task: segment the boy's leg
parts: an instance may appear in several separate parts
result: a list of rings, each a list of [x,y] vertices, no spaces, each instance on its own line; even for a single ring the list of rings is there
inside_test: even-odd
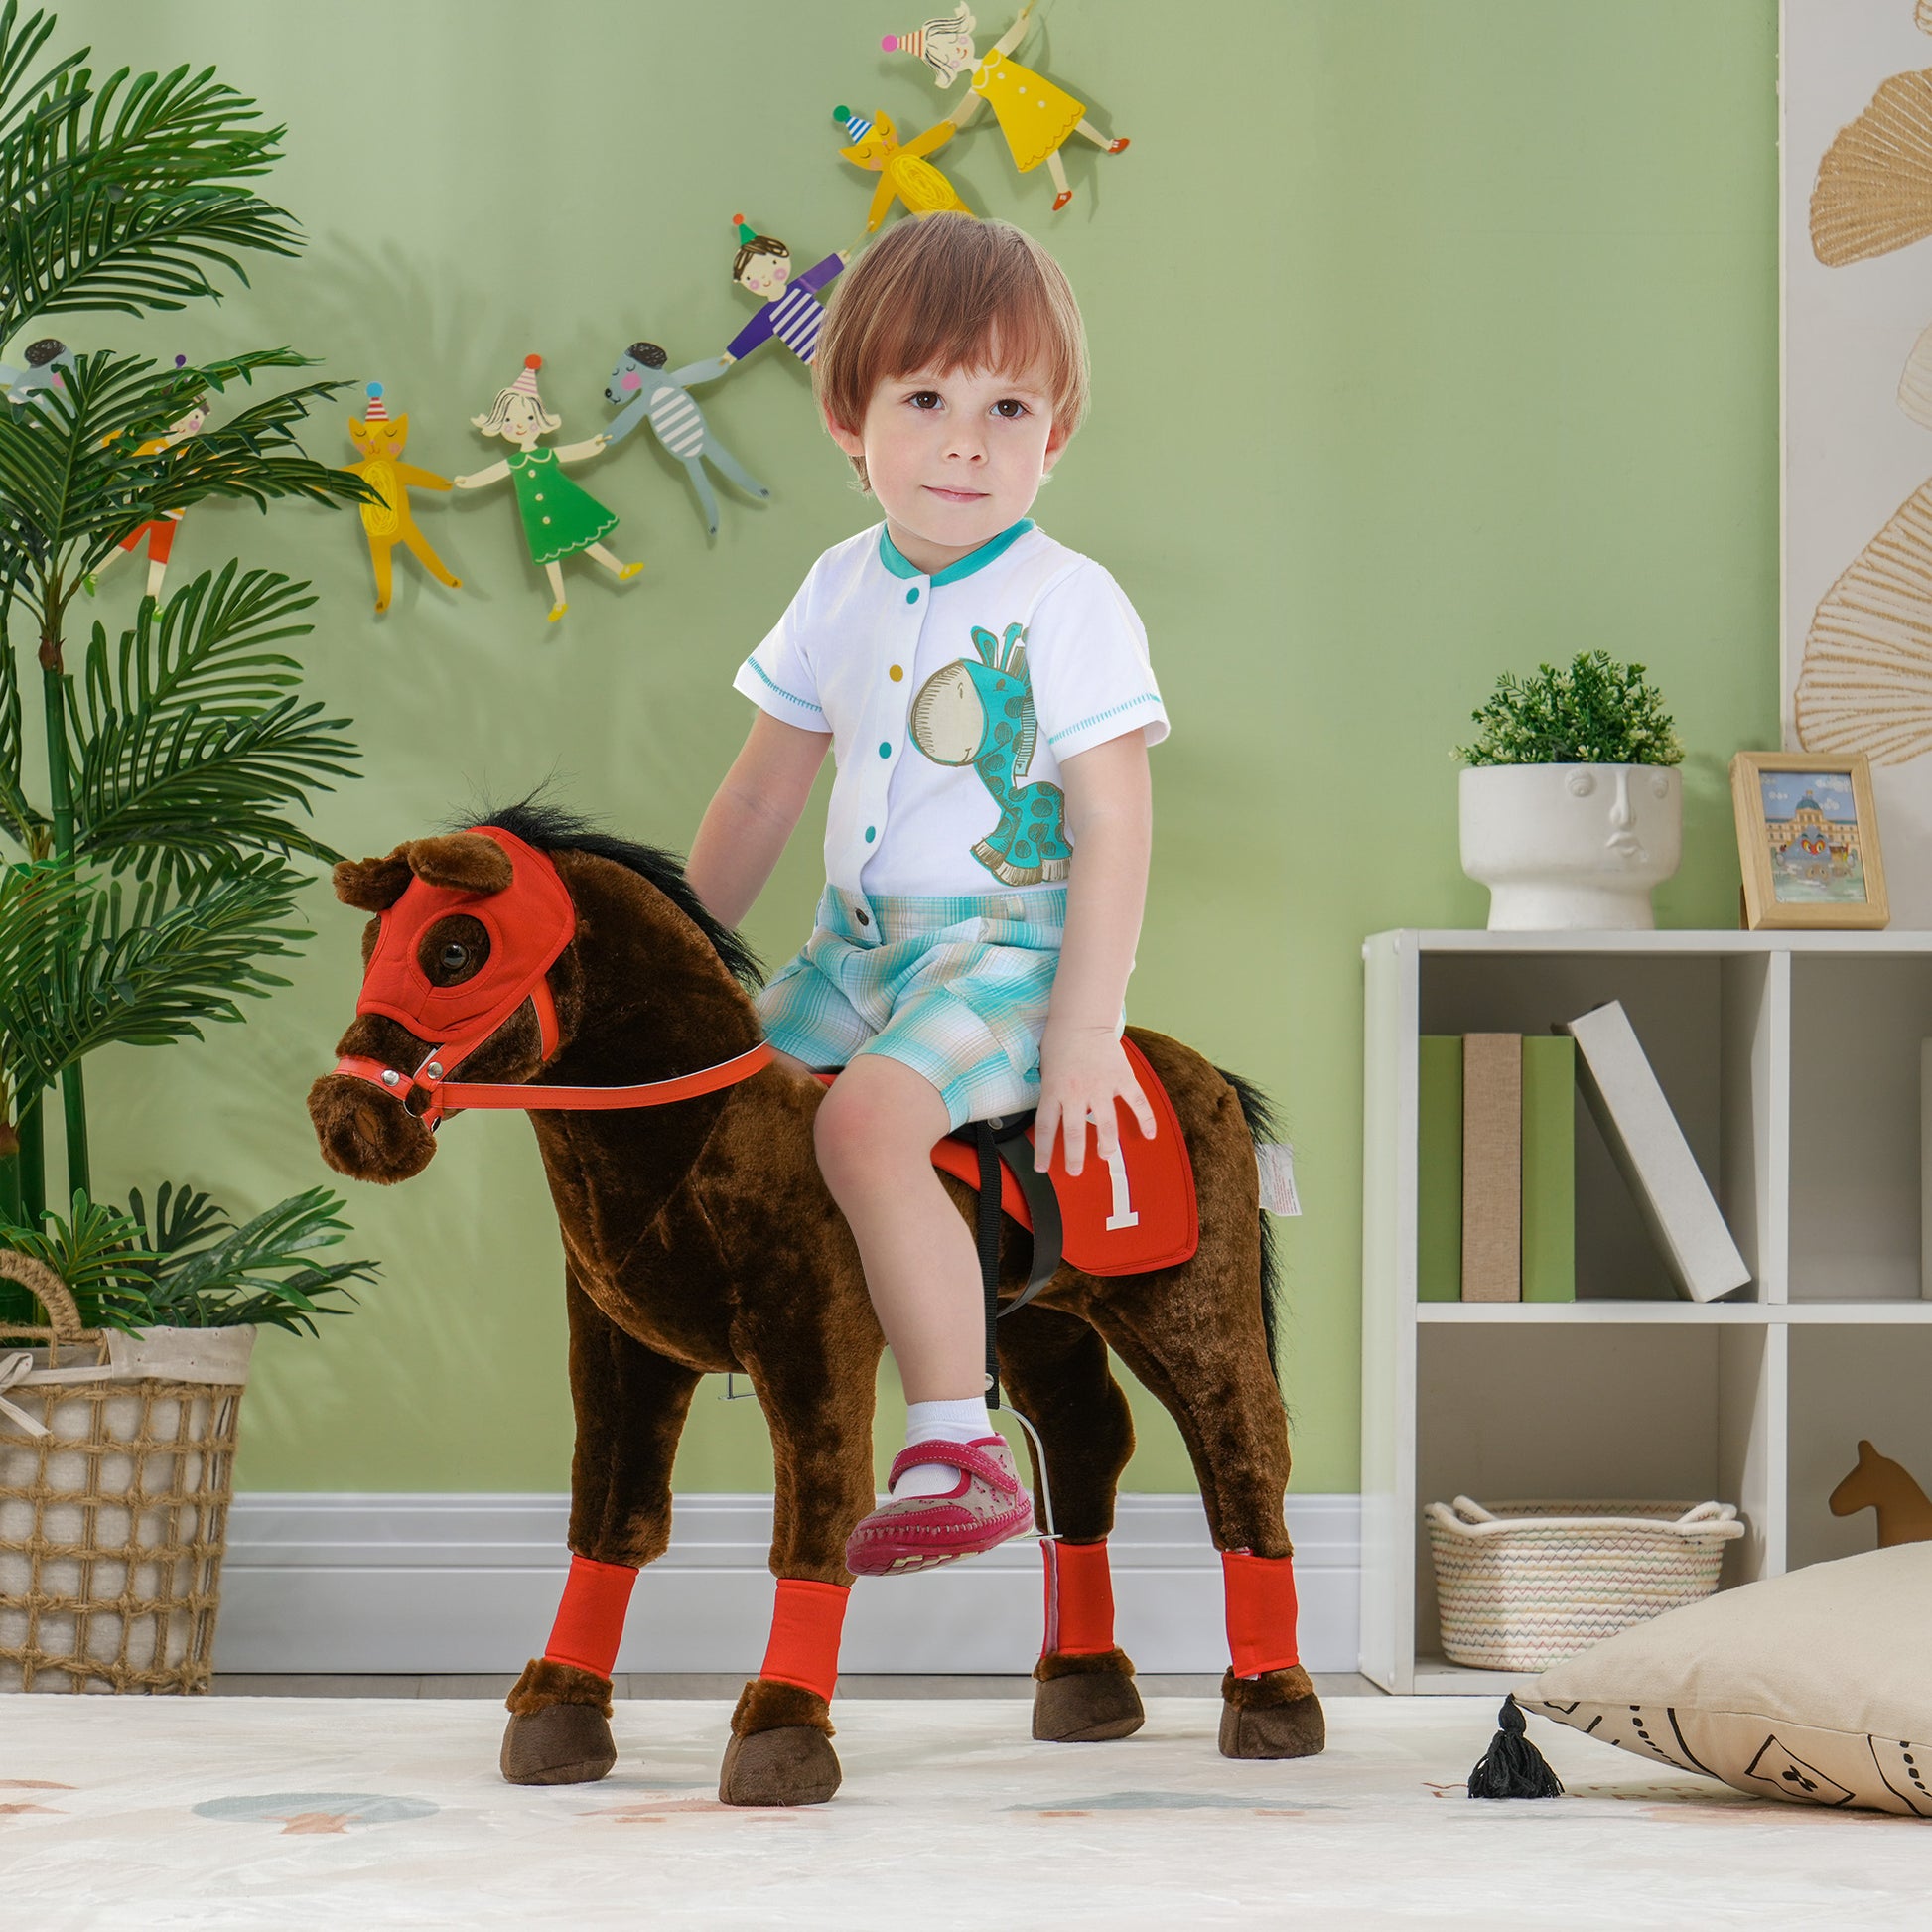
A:
[[[951,1401],[984,1396],[984,1316],[975,1240],[931,1165],[931,1148],[952,1128],[948,1108],[935,1087],[907,1065],[882,1054],[861,1054],[842,1072],[818,1110],[815,1133],[820,1170],[853,1230],[876,1311],[895,1356],[908,1402]]]

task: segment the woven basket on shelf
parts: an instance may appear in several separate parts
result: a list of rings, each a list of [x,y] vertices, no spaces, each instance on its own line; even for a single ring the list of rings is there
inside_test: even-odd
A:
[[[0,1274],[27,1287],[48,1310],[51,1327],[0,1326],[0,1335],[40,1344],[0,1353],[0,1690],[205,1693],[208,1689],[238,1411],[255,1329],[151,1329],[135,1334],[86,1330],[65,1282],[37,1259],[0,1248]]]
[[[1746,1531],[1733,1505],[1719,1503],[1571,1502],[1499,1503],[1492,1512],[1460,1495],[1451,1504],[1430,1503],[1426,1511],[1439,1594],[1443,1653],[1453,1663],[1502,1670],[1538,1671],[1634,1624],[1714,1592],[1725,1544]]]

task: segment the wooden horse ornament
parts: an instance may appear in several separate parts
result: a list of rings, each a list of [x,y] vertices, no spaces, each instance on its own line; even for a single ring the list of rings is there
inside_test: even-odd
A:
[[[846,1537],[873,1504],[872,1416],[881,1338],[850,1232],[820,1177],[812,1139],[822,1086],[772,1061],[748,991],[757,962],[704,911],[674,859],[526,801],[470,828],[335,868],[337,897],[377,916],[364,931],[365,984],[336,1071],[317,1081],[308,1103],[327,1161],[344,1174],[388,1184],[420,1173],[436,1151],[439,1119],[476,1105],[528,1108],[562,1226],[577,1443],[572,1474],[571,1577],[546,1655],[531,1661],[509,1698],[502,1774],[522,1784],[592,1781],[614,1767],[610,1673],[631,1581],[668,1546],[674,1449],[700,1377],[733,1369],[750,1377],[771,1432],[775,1468],[772,1645],[736,1705],[719,1787],[725,1802],[767,1806],[824,1802],[841,1781],[828,1714],[847,1590]],[[1068,1264],[998,1328],[1000,1370],[1015,1404],[1039,1430],[1057,1534],[1044,1540],[1047,1637],[1035,1674],[1034,1736],[1072,1742],[1124,1737],[1143,1723],[1131,1662],[1114,1643],[1105,1542],[1134,1439],[1127,1402],[1108,1370],[1109,1344],[1173,1414],[1188,1444],[1226,1580],[1230,1649],[1219,1747],[1231,1757],[1298,1757],[1323,1747],[1322,1709],[1297,1656],[1291,1545],[1282,1520],[1290,1450],[1269,1346],[1252,1095],[1176,1041],[1135,1029],[1131,1035],[1165,1086],[1193,1165],[1200,1236],[1191,1260],[1141,1275],[1091,1276]],[[1008,1219],[999,1248],[1003,1293],[1017,1297],[1031,1274],[1031,1238]],[[970,1221],[975,1192],[945,1179]]]
[[[1877,1548],[1932,1540],[1932,1501],[1904,1466],[1878,1452],[1869,1441],[1860,1440],[1858,1464],[1835,1488],[1828,1501],[1833,1515],[1847,1516],[1871,1507],[1877,1514]]]

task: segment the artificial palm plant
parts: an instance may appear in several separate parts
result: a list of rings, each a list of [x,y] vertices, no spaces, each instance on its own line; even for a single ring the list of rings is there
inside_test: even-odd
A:
[[[92,1201],[82,1063],[99,1046],[198,1038],[206,1022],[240,1020],[240,1001],[286,983],[271,968],[308,937],[294,910],[307,860],[339,857],[298,822],[315,792],[351,768],[345,723],[299,696],[300,665],[279,646],[307,631],[308,585],[232,563],[139,608],[133,625],[113,636],[96,621],[70,657],[69,621],[94,573],[134,529],[212,496],[365,501],[360,480],[306,458],[296,436],[308,408],[343,385],[313,380],[257,397],[256,378],[309,361],[284,347],[182,365],[110,351],[76,354],[44,338],[10,378],[0,414],[0,830],[23,854],[0,875],[0,1239],[42,1254],[74,1280],[89,1318],[121,1325],[274,1319],[293,1326],[367,1265],[315,1266],[307,1253],[341,1239],[340,1202],[320,1188],[291,1198],[237,1229],[201,1193],[164,1189],[151,1227],[138,1193],[125,1212]],[[214,269],[245,279],[240,253],[295,254],[301,238],[292,218],[244,186],[277,159],[283,130],[259,127],[256,107],[206,71],[93,78],[87,51],[45,60],[54,17],[0,7],[0,349],[59,314],[171,310],[217,292]],[[64,1105],[67,1214],[49,1214],[42,1106],[57,1085]],[[171,444],[166,434],[194,401],[247,390],[227,420]],[[28,769],[30,696],[46,753],[38,777]],[[0,1318],[28,1313],[21,1290]],[[30,636],[39,678],[22,662]]]

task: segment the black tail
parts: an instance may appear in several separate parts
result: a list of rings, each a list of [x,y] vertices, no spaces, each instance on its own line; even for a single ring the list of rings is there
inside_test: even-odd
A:
[[[1239,1075],[1217,1067],[1216,1071],[1235,1091],[1253,1144],[1257,1147],[1280,1139],[1280,1124],[1272,1102],[1258,1086]],[[1261,1301],[1268,1355],[1272,1368],[1280,1369],[1277,1359],[1276,1301],[1278,1285],[1278,1261],[1272,1217],[1264,1210],[1260,1213]]]

